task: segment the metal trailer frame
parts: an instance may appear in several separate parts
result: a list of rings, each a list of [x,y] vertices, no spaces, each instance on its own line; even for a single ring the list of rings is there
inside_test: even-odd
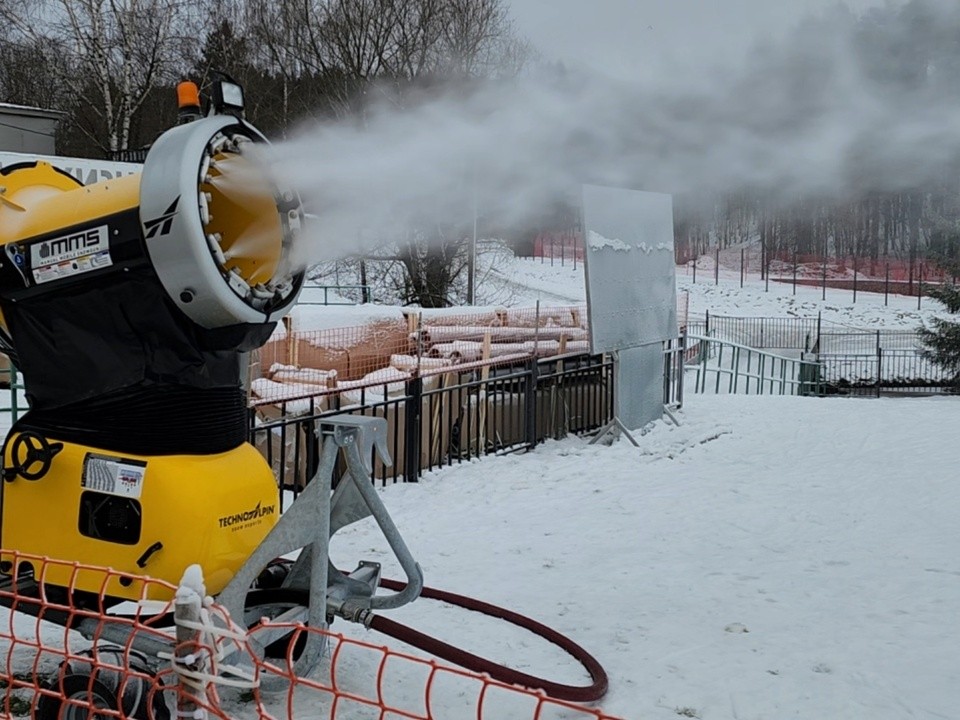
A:
[[[387,424],[384,418],[340,414],[319,420],[317,434],[323,446],[316,474],[216,599],[238,624],[245,617],[247,595],[262,572],[277,558],[300,551],[280,587],[307,594],[308,604],[287,609],[271,621],[285,626],[271,629],[268,624],[251,638],[251,648],[262,658],[265,646],[290,634],[289,623],[302,623],[313,628],[327,628],[335,616],[370,626],[373,611],[398,608],[418,598],[423,587],[423,573],[370,481],[369,474],[374,451],[384,464],[392,463],[387,447]],[[101,644],[128,647],[143,654],[154,672],[162,666],[162,656],[170,658],[177,644],[172,632],[169,638],[157,637],[157,627],[148,632],[131,628],[128,621],[107,616],[78,618],[67,610],[49,609],[40,604],[17,602],[15,610],[70,628]],[[381,570],[380,563],[361,561],[356,570],[346,575],[329,562],[329,539],[339,530],[370,515],[376,521],[406,575],[406,587],[399,592],[377,594]],[[299,676],[309,675],[320,665],[327,648],[327,637],[321,633],[309,633],[293,669]],[[0,588],[15,598],[43,598],[42,589],[33,575],[16,573],[0,579]],[[334,470],[341,455],[347,470],[334,485]],[[277,686],[261,685],[266,691],[279,689],[285,682],[284,677],[270,678]]]

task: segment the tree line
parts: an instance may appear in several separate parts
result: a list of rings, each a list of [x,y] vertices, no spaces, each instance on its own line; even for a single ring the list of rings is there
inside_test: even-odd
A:
[[[514,31],[503,0],[4,0],[0,5],[0,98],[7,102],[57,109],[66,113],[58,139],[59,153],[96,157],[146,145],[177,119],[172,93],[177,82],[187,77],[206,87],[215,71],[224,71],[247,89],[247,117],[257,126],[278,137],[300,120],[361,115],[371,92],[409,93],[440,84],[514,73],[522,66],[530,50]]]
[[[465,92],[482,83],[509,81],[540,61],[531,47],[514,29],[504,0],[1,0],[0,5],[0,101],[64,110],[57,140],[59,154],[99,158],[146,145],[175,122],[174,85],[186,76],[206,88],[217,70],[227,73],[246,88],[248,119],[269,135],[279,138],[303,120],[350,119],[362,124],[369,107],[384,100],[403,105],[440,93]],[[960,158],[952,157],[949,145],[935,168],[903,168],[902,176],[852,161],[842,192],[784,194],[773,188],[740,184],[721,191],[677,194],[675,219],[677,259],[682,262],[711,250],[746,243],[761,243],[767,258],[817,257],[899,258],[913,263],[920,256],[948,261],[960,259]],[[920,104],[936,96],[960,96],[960,11],[936,12],[934,0],[913,0],[902,7],[890,4],[841,19],[850,25],[851,53],[865,80],[878,91]],[[356,259],[357,279],[382,278],[391,285],[392,299],[433,307],[465,300],[470,228],[426,226],[380,257],[376,268]],[[481,232],[522,242],[542,233],[562,233],[578,227],[578,210],[563,198],[531,211],[525,227],[505,227],[481,215]],[[810,74],[784,77],[801,88],[818,79]],[[765,59],[755,58],[755,73],[764,73]],[[808,67],[797,60],[798,74]],[[832,15],[818,22],[836,23]]]

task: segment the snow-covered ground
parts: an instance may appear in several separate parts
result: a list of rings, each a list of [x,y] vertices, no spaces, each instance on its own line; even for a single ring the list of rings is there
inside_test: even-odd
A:
[[[921,299],[921,310],[917,311],[917,297],[891,294],[885,301],[883,294],[858,292],[855,304],[852,291],[828,288],[824,301],[820,287],[797,286],[795,295],[792,285],[771,281],[768,285],[755,277],[746,279],[741,289],[739,274],[723,270],[716,285],[712,274],[699,273],[695,284],[688,267],[677,267],[677,293],[689,293],[689,311],[691,318],[703,318],[706,311],[718,315],[761,317],[815,317],[821,313],[823,321],[857,328],[913,330],[922,322],[943,311],[939,304],[928,298]],[[575,269],[569,260],[562,267],[558,259],[553,262],[527,258],[517,260],[498,269],[498,274],[487,281],[510,286],[515,290],[509,304],[516,306],[532,306],[538,301],[548,304],[583,303],[586,297],[582,262]]]
[[[430,473],[419,484],[389,486],[380,493],[426,574],[427,584],[504,605],[558,629],[592,652],[607,669],[612,683],[602,708],[623,718],[733,720],[796,718],[960,718],[957,611],[960,606],[960,493],[952,444],[960,428],[960,398],[862,400],[688,395],[677,426],[659,422],[633,446],[626,442],[592,446],[578,437],[549,443],[528,454],[484,459]],[[847,292],[799,288],[795,300],[788,285],[768,294],[754,281],[741,291],[738,279],[693,283],[681,274],[678,287],[691,293],[692,313],[816,316],[857,327],[915,327],[917,299],[860,295],[855,306]],[[390,617],[523,670],[573,684],[587,680],[572,661],[554,648],[508,626],[429,601],[419,601]],[[521,260],[508,278],[533,301],[583,300],[574,269]],[[375,527],[366,520],[336,535],[332,559],[343,568],[364,559],[384,561],[388,577],[399,573]],[[471,717],[455,699],[434,712],[449,720]],[[381,644],[388,640],[338,621],[333,629]],[[422,685],[399,691],[422,699]]]
[[[761,317],[816,317],[821,313],[823,321],[854,328],[914,330],[922,322],[942,311],[941,305],[928,298],[923,298],[918,312],[916,297],[892,294],[885,300],[884,295],[859,291],[854,304],[852,290],[827,288],[825,300],[819,287],[797,286],[795,295],[791,284],[772,281],[768,284],[756,277],[747,278],[742,289],[737,271],[722,270],[717,285],[712,272],[699,272],[695,284],[689,266],[677,267],[677,293],[689,294],[689,316],[701,320],[706,312],[717,315]],[[583,262],[574,266],[570,258],[562,266],[560,260],[525,258],[501,258],[484,275],[477,293],[482,302],[491,306],[534,307],[538,301],[545,306],[579,305],[586,302]],[[294,327],[301,330],[316,330],[339,326],[360,325],[372,320],[399,315],[399,308],[381,305],[328,307],[304,304],[293,311]],[[307,290],[305,297],[315,300],[319,297],[317,290]]]
[[[852,400],[689,396],[678,428],[662,423],[641,439],[639,451],[625,442],[603,448],[575,438],[548,444],[527,455],[487,459],[429,474],[420,484],[386,488],[383,496],[427,573],[427,583],[511,607],[558,628],[594,653],[611,674],[611,689],[602,707],[626,718],[960,718],[960,678],[955,661],[956,609],[960,604],[960,527],[954,520],[960,489],[953,482],[951,440],[960,427],[960,401],[953,399]],[[738,276],[695,283],[679,269],[677,290],[690,293],[690,314],[815,317],[852,327],[913,329],[938,309],[928,300],[918,314],[915,298],[859,293],[855,304],[850,291],[798,287],[748,280],[741,290]],[[585,680],[575,665],[556,650],[509,628],[423,601],[395,613],[400,620],[526,670],[571,683]],[[520,259],[504,273],[517,305],[584,301],[582,268]],[[333,549],[337,563],[349,565],[381,546],[372,527],[362,524],[345,530]],[[389,563],[388,554],[378,550],[371,557]]]
[[[791,284],[769,282],[769,293],[763,281],[756,279],[746,280],[742,289],[739,285],[739,278],[720,278],[719,284],[714,284],[712,277],[706,280],[699,275],[696,283],[678,267],[677,283],[679,292],[689,292],[691,317],[702,318],[705,312],[722,315],[758,317],[816,317],[820,313],[824,322],[835,323],[855,328],[913,330],[922,322],[941,312],[943,308],[929,297],[921,300],[921,310],[917,310],[917,297],[890,294],[885,305],[884,294],[859,292],[854,304],[852,291],[827,288],[825,301],[820,287],[797,286],[795,296]]]
[[[425,570],[428,584],[502,604],[557,628],[593,652],[610,673],[611,689],[602,707],[626,718],[758,719],[763,718],[954,718],[960,715],[957,612],[960,602],[960,525],[956,521],[960,487],[955,481],[952,439],[960,427],[960,402],[954,399],[850,400],[693,395],[680,415],[681,428],[662,422],[640,440],[639,450],[624,441],[607,448],[574,438],[546,444],[530,454],[477,461],[427,475],[420,484],[387,487],[381,495]],[[425,601],[395,613],[399,620],[532,672],[571,682],[586,680],[561,653],[513,631]],[[372,527],[364,523],[342,531],[333,553],[341,567],[364,558],[382,560],[396,574]]]

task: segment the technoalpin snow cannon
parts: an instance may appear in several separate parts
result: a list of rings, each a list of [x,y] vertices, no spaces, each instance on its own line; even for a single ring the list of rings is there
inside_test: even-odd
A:
[[[501,608],[433,589],[430,596],[532,629],[579,659],[594,681],[585,688],[552,683],[476,657],[384,618],[379,612],[408,604],[425,592],[423,574],[369,479],[374,456],[389,466],[386,418],[345,414],[314,418],[317,452],[315,474],[279,518],[277,481],[265,459],[247,441],[247,409],[240,383],[242,354],[263,344],[297,298],[304,276],[290,265],[291,246],[305,217],[297,194],[269,176],[255,157],[263,136],[241,119],[242,91],[234,84],[214,85],[213,114],[201,119],[197,90],[181,93],[181,124],[155,141],[139,174],[85,186],[49,164],[33,162],[0,170],[0,346],[24,373],[30,409],[14,426],[3,445],[0,508],[0,605],[68,627],[92,641],[92,650],[63,662],[33,709],[36,719],[101,716],[100,708],[131,718],[166,720],[170,715],[162,697],[143,676],[167,667],[177,635],[161,631],[168,617],[152,627],[133,627],[119,616],[140,599],[171,600],[170,593],[154,582],[143,588],[143,574],[177,584],[188,565],[201,565],[206,589],[233,618],[250,628],[247,645],[255,655],[294,660],[293,673],[307,675],[325,658],[326,635],[291,630],[297,622],[320,630],[338,617],[370,627],[508,683],[540,687],[559,698],[593,701],[607,689],[606,674],[589,654],[554,631]],[[406,578],[401,582],[382,579],[379,562],[362,561],[349,573],[330,564],[330,538],[340,530],[369,516],[379,528]],[[140,679],[98,670],[87,655],[135,670]],[[289,681],[285,673],[259,679],[262,690],[281,689]],[[71,564],[114,568],[105,585],[103,572],[72,568]],[[252,665],[253,658],[243,652],[236,663]]]
[[[151,146],[141,173],[88,186],[44,162],[5,167],[0,174],[0,346],[23,372],[30,410],[15,425],[4,443],[0,547],[40,556],[67,559],[177,582],[188,564],[201,564],[211,594],[222,590],[275,524],[278,516],[276,481],[268,464],[246,440],[248,415],[241,383],[241,354],[262,345],[296,300],[304,275],[290,266],[291,245],[304,218],[299,196],[273,180],[253,158],[264,136],[237,115],[213,114],[168,130]],[[133,578],[101,588],[97,579],[50,567],[44,582],[122,599],[140,597],[141,589]],[[0,558],[0,573],[12,574],[12,557]]]

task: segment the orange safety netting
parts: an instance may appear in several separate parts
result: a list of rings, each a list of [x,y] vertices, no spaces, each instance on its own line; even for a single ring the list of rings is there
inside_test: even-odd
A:
[[[583,304],[570,306],[542,306],[538,308],[447,309],[440,311],[410,311],[403,319],[396,317],[373,318],[366,325],[301,331],[293,327],[275,334],[256,354],[251,369],[251,405],[257,407],[303,398],[317,398],[304,412],[316,412],[404,395],[404,383],[414,376],[463,372],[536,357],[543,359],[590,352],[590,344],[587,307]],[[689,294],[679,293],[677,299],[678,336],[687,323],[689,312]]]
[[[0,575],[0,718],[56,717],[67,708],[96,710],[97,716],[133,720],[162,720],[178,716],[176,706],[198,708],[212,718],[314,719],[443,720],[617,720],[599,710],[552,699],[541,693],[496,682],[484,676],[375,644],[305,626],[264,622],[250,632],[254,640],[259,627],[289,629],[287,658],[265,660],[258,657],[242,631],[238,639],[227,634],[233,653],[225,658],[221,644],[203,635],[177,645],[176,628],[170,623],[173,603],[142,600],[105,608],[102,595],[74,593],[70,588],[51,587],[43,581],[51,568],[67,569],[71,586],[82,573],[86,580],[96,576],[102,589],[112,580],[122,580],[142,598],[175,592],[168,583],[97,567],[0,551],[8,575]],[[181,658],[181,667],[194,667],[203,660],[214,674],[228,662],[247,667],[254,686],[246,691],[228,685],[235,676],[224,670],[225,683],[212,682],[200,697],[179,684],[172,655]],[[299,677],[293,670],[292,654],[302,633],[323,634],[327,640],[327,655],[312,677]],[[206,610],[224,626],[225,611],[214,603]],[[280,689],[267,692],[260,688],[279,684]]]

